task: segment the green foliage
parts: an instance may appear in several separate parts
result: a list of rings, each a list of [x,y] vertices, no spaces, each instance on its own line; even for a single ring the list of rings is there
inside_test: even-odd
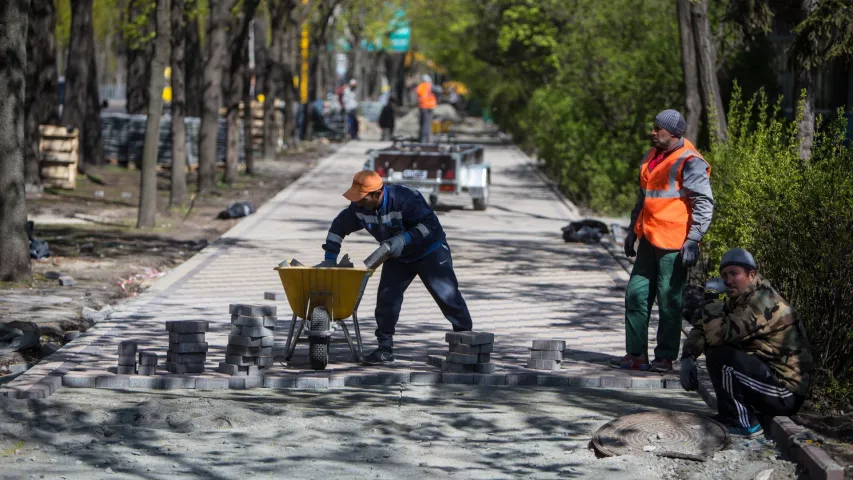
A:
[[[156,31],[153,25],[153,18],[156,8],[156,0],[129,0],[128,12],[130,12],[122,26],[122,34],[129,47],[134,50],[141,50],[156,37]]]
[[[798,65],[805,68],[817,68],[836,58],[842,57],[849,57],[853,52],[853,0],[823,0],[817,4],[816,8],[793,30],[797,35],[792,51],[792,60]]]
[[[842,110],[830,121],[819,125],[811,159],[806,161],[799,160],[796,124],[779,117],[779,102],[771,105],[761,92],[744,103],[736,86],[728,116],[730,137],[728,143],[715,143],[706,157],[712,167],[712,183],[715,199],[714,223],[703,244],[709,251],[712,265],[717,265],[723,252],[732,247],[746,248],[756,256],[761,271],[790,302],[807,326],[817,365],[815,398],[824,406],[838,405],[853,392],[853,250],[849,236],[853,229],[853,151],[843,145],[847,126]]]

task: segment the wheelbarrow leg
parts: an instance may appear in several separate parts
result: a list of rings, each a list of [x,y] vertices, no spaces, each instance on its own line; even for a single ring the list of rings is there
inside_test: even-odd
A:
[[[355,362],[358,363],[361,361],[360,355],[361,354],[357,353],[348,329],[344,321],[338,321],[341,327],[344,334],[346,340],[353,356]]]
[[[358,349],[357,349],[359,357],[363,357],[363,348],[359,325],[357,317],[357,314],[354,310],[353,315],[353,320],[356,339],[357,341]]]
[[[291,359],[294,353],[297,344],[300,337],[306,321],[304,318],[299,321],[299,325],[295,332],[294,336],[291,341],[290,347],[286,354],[285,359],[287,362]]]
[[[294,333],[297,320],[297,316],[294,314],[291,321],[285,347],[285,354],[288,355],[290,351],[290,347],[292,339]],[[289,360],[289,357],[286,359]]]

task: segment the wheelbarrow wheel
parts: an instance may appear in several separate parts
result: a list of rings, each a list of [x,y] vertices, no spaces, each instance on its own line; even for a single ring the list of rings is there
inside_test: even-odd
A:
[[[329,337],[319,337],[311,336],[309,339],[309,359],[312,369],[317,370],[324,370],[328,364],[329,350]],[[328,331],[330,328],[331,320],[330,315],[325,307],[318,307],[313,309],[309,326],[309,331]]]

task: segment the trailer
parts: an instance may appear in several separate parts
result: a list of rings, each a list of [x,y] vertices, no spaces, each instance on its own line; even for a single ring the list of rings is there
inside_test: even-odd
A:
[[[425,144],[412,142],[396,141],[391,147],[369,150],[364,169],[376,171],[386,184],[402,184],[418,190],[428,198],[432,206],[437,205],[440,194],[452,194],[459,195],[465,193],[470,196],[474,210],[486,210],[489,200],[489,192],[491,181],[490,166],[484,159],[484,150],[482,146],[470,144]]]

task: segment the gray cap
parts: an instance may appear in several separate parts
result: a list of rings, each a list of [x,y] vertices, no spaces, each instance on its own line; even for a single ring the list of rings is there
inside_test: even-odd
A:
[[[722,256],[719,269],[720,271],[729,266],[740,266],[748,270],[757,270],[757,265],[751,253],[744,249],[740,248],[735,248],[728,251]]]
[[[682,137],[686,128],[686,123],[681,113],[673,109],[668,109],[661,112],[655,117],[654,124],[657,126],[665,129],[678,138]]]

